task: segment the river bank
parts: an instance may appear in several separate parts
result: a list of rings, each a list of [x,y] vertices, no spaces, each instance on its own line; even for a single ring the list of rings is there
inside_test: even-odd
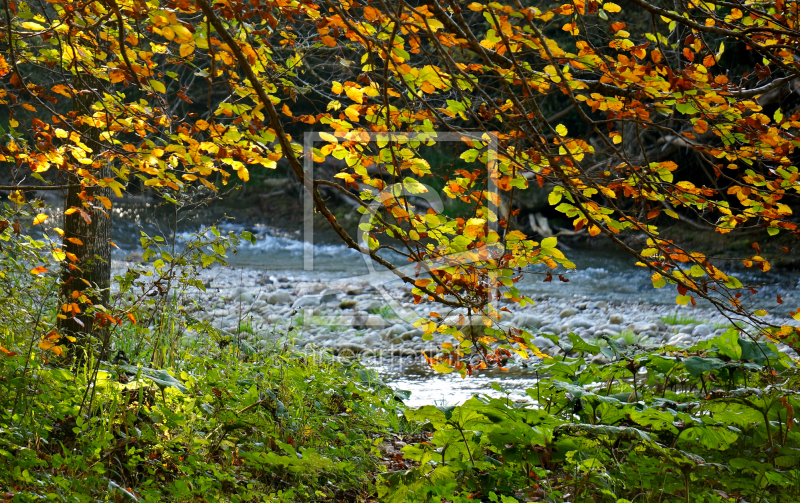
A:
[[[313,270],[278,276],[272,271],[243,268],[216,267],[200,271],[207,292],[194,292],[187,297],[182,307],[187,314],[229,334],[246,349],[255,351],[272,345],[276,339],[284,337],[306,351],[323,350],[345,357],[359,357],[383,373],[389,381],[400,381],[432,400],[437,386],[445,387],[440,377],[425,371],[424,355],[438,355],[442,343],[452,341],[451,337],[437,334],[428,342],[412,323],[427,313],[425,305],[414,305],[410,286],[402,284],[385,273],[375,273],[368,279],[337,278],[321,274],[314,280]],[[585,296],[561,297],[534,295],[535,305],[521,309],[513,305],[506,305],[512,312],[504,312],[500,325],[524,327],[535,334],[534,342],[542,352],[551,356],[564,354],[545,334],[556,334],[564,343],[572,331],[586,340],[602,342],[601,336],[607,336],[623,347],[634,344],[646,347],[668,345],[683,347],[715,337],[731,326],[729,321],[716,311],[708,308],[686,308],[655,303],[592,299]],[[525,370],[539,359],[526,360],[515,355],[503,365],[509,370],[508,380],[519,382],[513,388],[530,384],[533,375]],[[181,345],[188,348],[199,342],[205,335],[190,330],[181,337]],[[491,379],[485,379],[463,392],[463,398],[476,389],[489,387]],[[609,361],[601,353],[592,359],[592,363],[605,364]],[[114,264],[119,272],[133,264],[121,261]],[[458,316],[458,310],[441,312],[444,317]],[[780,350],[797,356],[788,346],[779,345]],[[490,371],[495,378],[505,378],[496,371]]]

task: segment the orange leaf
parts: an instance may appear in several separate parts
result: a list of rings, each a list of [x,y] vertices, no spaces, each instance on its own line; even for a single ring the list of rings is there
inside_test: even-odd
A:
[[[37,266],[39,267],[34,268],[29,272],[32,274],[37,275],[48,271],[48,269],[42,266]]]
[[[136,319],[132,313],[127,313],[127,316],[130,321],[134,324],[138,323],[137,322]]]
[[[325,35],[327,36],[321,36],[321,40],[326,46],[331,47],[335,47],[336,45],[336,41],[333,37]]]
[[[12,357],[17,355],[18,353],[11,351],[10,351],[3,347],[0,347],[0,352],[3,352],[7,356]]]
[[[111,209],[112,205],[112,204],[109,198],[102,196],[96,196],[99,201],[100,199],[100,201],[106,209]]]
[[[419,279],[417,279],[414,284],[418,287],[424,287],[431,283],[432,281],[431,279],[423,278]]]
[[[83,243],[80,239],[70,237],[72,238],[67,238],[67,242],[68,240],[69,242],[80,246],[84,244]]]

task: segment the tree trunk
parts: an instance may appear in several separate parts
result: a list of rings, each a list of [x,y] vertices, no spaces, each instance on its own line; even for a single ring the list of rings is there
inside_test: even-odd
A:
[[[79,185],[81,178],[74,170],[67,173],[68,187],[64,206],[65,214],[63,224],[63,250],[68,256],[63,262],[59,318],[58,324],[60,334],[77,339],[71,345],[75,352],[74,357],[81,358],[91,350],[92,342],[106,344],[108,333],[102,320],[98,321],[90,307],[99,305],[108,306],[111,275],[111,212],[106,210],[97,196],[110,197],[112,189],[100,187],[87,188],[83,192]],[[83,143],[94,151],[89,155],[96,161],[93,165],[78,164],[75,169],[85,168],[97,179],[113,177],[109,163],[101,157],[100,130],[88,125],[81,125],[76,128],[81,134]],[[73,109],[78,116],[92,116],[91,107],[96,99],[96,91],[101,85],[94,77],[83,75],[73,76],[73,83],[77,96],[73,103]],[[71,207],[81,210],[66,214]],[[71,262],[70,257],[78,259]],[[80,312],[76,312],[76,305]]]

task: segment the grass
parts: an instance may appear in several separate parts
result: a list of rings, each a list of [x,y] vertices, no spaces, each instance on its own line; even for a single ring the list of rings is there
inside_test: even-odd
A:
[[[663,322],[669,325],[676,325],[699,324],[704,323],[703,321],[693,317],[686,315],[675,313],[673,313],[668,315],[661,318]]]
[[[372,314],[376,314],[380,316],[385,319],[397,318],[397,316],[392,308],[387,305],[385,305],[378,309],[372,309],[368,311]]]

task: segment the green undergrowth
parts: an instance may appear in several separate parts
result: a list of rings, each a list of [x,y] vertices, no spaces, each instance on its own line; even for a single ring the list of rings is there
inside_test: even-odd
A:
[[[243,362],[231,344],[202,358],[185,353],[176,367],[158,370],[129,364],[102,364],[94,381],[90,372],[54,366],[35,359],[26,363],[22,356],[0,356],[0,498],[15,502],[42,501],[88,502],[101,501],[179,502],[198,501],[362,501],[375,492],[372,474],[379,471],[378,445],[385,436],[402,429],[393,392],[364,367],[325,356],[313,357],[277,346]]]
[[[762,503],[800,500],[800,426],[794,415],[800,404],[800,374],[794,362],[770,343],[740,339],[735,329],[722,335],[684,350],[669,346],[656,352],[621,348],[610,338],[604,348],[588,344],[572,333],[571,357],[548,358],[533,369],[544,376],[535,387],[527,390],[528,403],[479,395],[456,407],[426,406],[405,412],[409,421],[423,423],[430,434],[429,440],[404,447],[404,464],[384,475],[379,490],[382,499],[389,502],[543,502]],[[604,365],[586,364],[591,354],[602,353],[613,362]]]

